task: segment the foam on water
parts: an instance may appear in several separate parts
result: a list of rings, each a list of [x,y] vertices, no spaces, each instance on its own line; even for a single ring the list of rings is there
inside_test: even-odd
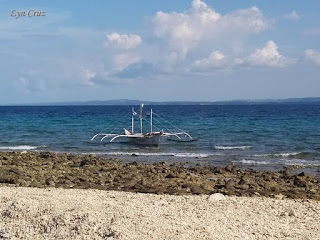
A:
[[[302,152],[289,152],[285,153],[276,153],[260,154],[255,154],[251,156],[258,157],[291,157],[296,156],[300,154],[302,154]]]
[[[252,164],[259,165],[270,164],[270,162],[266,161],[261,161],[251,160],[243,159],[239,162],[245,164]]]
[[[238,149],[242,150],[251,148],[251,146],[214,146],[215,149],[220,150],[229,150]]]
[[[301,154],[301,152],[294,152],[290,153],[284,153],[274,154],[274,156],[279,157],[286,157],[295,156],[299,154]]]
[[[172,152],[168,153],[157,153],[139,152],[92,152],[90,153],[84,153],[87,154],[93,154],[112,155],[119,156],[123,155],[128,156],[134,155],[135,156],[171,156],[175,157],[194,158],[206,158],[214,155],[219,156],[223,154],[216,154],[198,153],[185,153],[187,152],[181,153],[176,153]]]
[[[320,166],[320,161],[318,160],[311,160],[293,159],[279,159],[276,161],[272,160],[272,161],[261,160],[245,159],[238,161],[243,164],[258,165],[280,165],[293,165],[312,166]]]
[[[0,150],[34,150],[38,148],[44,147],[46,146],[33,146],[25,145],[22,145],[18,146],[2,146],[1,145]]]
[[[280,159],[279,163],[283,163],[284,161],[285,165],[295,165],[312,166],[320,166],[320,160],[311,160],[295,159],[289,159],[291,160],[285,159]]]

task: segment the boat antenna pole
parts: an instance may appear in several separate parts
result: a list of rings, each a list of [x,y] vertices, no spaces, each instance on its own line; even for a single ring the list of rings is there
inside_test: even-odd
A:
[[[141,103],[140,108],[140,113],[139,117],[140,119],[140,123],[141,135],[143,133],[142,126],[142,117],[143,103]]]
[[[134,115],[136,114],[134,110],[134,107],[132,107],[132,129],[131,133],[134,134]]]
[[[151,108],[150,115],[150,131],[152,134],[152,115],[153,113]]]

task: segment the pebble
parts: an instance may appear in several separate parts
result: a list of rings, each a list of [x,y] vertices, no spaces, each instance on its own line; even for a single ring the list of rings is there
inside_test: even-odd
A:
[[[215,193],[213,194],[208,197],[208,201],[214,202],[222,200],[225,200],[226,198],[223,194],[219,193]]]
[[[10,235],[9,234],[5,232],[3,225],[0,223],[0,239],[9,239],[10,237]]]
[[[274,198],[281,200],[284,199],[285,196],[283,194],[279,193],[280,194],[274,195]]]
[[[296,212],[292,209],[288,211],[286,211],[281,213],[280,216],[287,216],[285,217],[289,216],[292,217],[296,216]]]
[[[294,210],[292,209],[291,209],[288,214],[290,216],[296,216],[296,214]]]

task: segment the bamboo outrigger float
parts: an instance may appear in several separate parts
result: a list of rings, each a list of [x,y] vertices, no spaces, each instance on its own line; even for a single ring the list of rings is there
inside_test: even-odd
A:
[[[109,143],[113,142],[117,139],[124,138],[128,139],[130,143],[138,145],[149,145],[158,146],[160,142],[161,137],[174,137],[170,140],[188,142],[193,141],[197,141],[188,133],[183,131],[179,132],[164,132],[163,130],[159,131],[153,131],[153,112],[151,108],[150,113],[150,132],[143,133],[143,104],[140,105],[140,112],[139,116],[140,124],[140,133],[134,133],[134,129],[135,117],[137,114],[132,107],[132,124],[131,131],[124,129],[124,132],[122,134],[106,133],[99,133],[93,136],[91,142],[99,136],[101,137],[100,141],[110,138]]]

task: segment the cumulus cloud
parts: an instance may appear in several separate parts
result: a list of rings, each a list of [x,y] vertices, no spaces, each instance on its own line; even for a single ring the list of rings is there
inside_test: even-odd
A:
[[[89,86],[93,86],[94,84],[95,83],[91,80],[96,77],[96,73],[91,71],[92,70],[86,69],[83,72],[83,85]]]
[[[307,49],[305,52],[304,56],[306,60],[310,61],[315,64],[320,66],[320,52],[312,49]]]
[[[153,78],[162,73],[158,70],[154,64],[148,62],[142,61],[139,62],[135,63],[130,65],[122,71],[119,72],[115,74],[116,77],[123,78],[128,78],[126,79],[135,78],[141,78],[149,77],[147,78],[153,77]]]
[[[248,63],[252,65],[262,66],[277,67],[282,67],[290,64],[295,62],[295,60],[294,59],[290,59],[283,56],[278,52],[278,48],[276,44],[272,41],[268,41],[262,49],[256,49],[253,53],[249,55],[248,59]]]
[[[249,67],[247,66],[253,67],[257,66],[272,67],[283,67],[287,66],[296,62],[296,59],[288,58],[282,55],[278,52],[278,48],[276,44],[272,41],[268,41],[263,48],[257,49],[249,55],[241,57],[233,56],[228,56],[228,57],[219,51],[215,51],[210,54],[209,57],[198,60],[195,61],[192,68],[193,71],[213,71],[219,69],[231,69],[235,67]]]
[[[218,51],[215,51],[211,53],[208,58],[204,58],[200,60],[196,60],[194,64],[193,65],[193,70],[200,71],[208,71],[219,68],[225,66],[226,62],[226,57],[222,52]]]
[[[301,17],[295,12],[297,11],[293,11],[289,13],[285,15],[284,14],[284,18],[288,20],[299,20]]]
[[[115,66],[114,70],[122,70],[128,66],[132,64],[136,63],[140,61],[140,57],[137,55],[129,53],[121,53],[123,54],[119,54],[115,55],[113,60],[114,62],[114,66]]]
[[[120,34],[115,32],[111,34],[108,34],[107,36],[107,40],[106,44],[114,44],[118,47],[126,50],[135,48],[141,44],[142,42],[142,40],[140,36],[135,34],[128,34],[130,35],[124,34],[120,35]]]
[[[156,14],[153,20],[154,33],[156,37],[161,39],[166,42],[170,49],[177,54],[180,59],[184,59],[188,52],[192,49],[198,47],[203,41],[211,41],[211,45],[215,41],[222,41],[230,36],[235,39],[236,39],[250,33],[258,33],[268,28],[269,24],[267,20],[263,16],[262,12],[256,7],[245,9],[241,9],[225,15],[222,15],[210,7],[205,3],[199,0],[194,0],[190,9],[187,11],[180,13],[175,12],[167,13],[160,11]]]

